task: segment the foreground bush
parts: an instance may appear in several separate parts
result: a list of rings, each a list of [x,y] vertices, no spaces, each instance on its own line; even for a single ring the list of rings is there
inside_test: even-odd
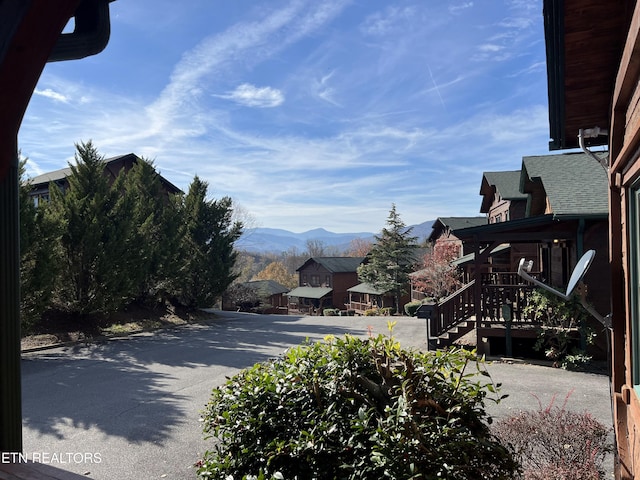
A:
[[[215,389],[203,415],[206,438],[218,437],[197,467],[202,478],[223,479],[399,479],[512,479],[519,467],[507,449],[500,444],[490,431],[484,405],[487,393],[495,392],[494,385],[478,375],[487,375],[472,353],[460,350],[422,353],[403,350],[393,339],[381,336],[364,340],[347,336],[340,339],[328,337],[325,342],[305,345],[290,349],[280,358],[248,368]]]
[[[494,433],[503,443],[508,445],[514,456],[523,466],[523,480],[597,480],[607,478],[603,466],[606,455],[612,451],[612,446],[608,440],[609,429],[589,414],[569,411],[562,407],[555,407],[552,401],[548,407],[532,411],[525,411],[497,422],[493,428]]]

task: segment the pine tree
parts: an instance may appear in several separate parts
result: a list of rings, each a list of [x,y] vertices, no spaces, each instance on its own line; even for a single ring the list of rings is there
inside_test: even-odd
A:
[[[57,245],[61,253],[61,273],[57,293],[59,306],[69,311],[82,314],[111,313],[130,301],[135,281],[129,270],[136,267],[131,246],[131,233],[133,222],[128,212],[132,200],[121,196],[122,182],[120,178],[111,188],[108,178],[104,174],[104,161],[90,141],[76,145],[76,165],[70,164],[71,174],[68,178],[69,186],[65,192],[51,184],[51,204],[47,210],[50,215],[49,220],[60,228]]]
[[[183,201],[182,212],[184,223],[181,230],[182,236],[180,282],[176,287],[176,296],[183,305],[191,307],[207,307],[213,305],[216,301],[237,276],[233,270],[237,254],[234,249],[234,244],[242,232],[242,223],[232,221],[232,201],[228,196],[218,200],[207,200],[208,184],[196,176],[190,185],[189,190]]]
[[[40,320],[42,315],[50,306],[53,289],[59,269],[58,255],[55,249],[55,226],[48,222],[45,212],[47,204],[36,206],[29,194],[31,187],[25,177],[25,159],[20,164],[20,243],[21,261],[20,265],[21,287],[21,324],[24,331],[29,332],[32,326]]]
[[[393,293],[396,312],[400,312],[400,298],[406,293],[409,282],[409,275],[413,270],[417,237],[410,236],[412,229],[405,226],[396,210],[395,204],[393,204],[386,223],[387,227],[382,229],[381,235],[375,237],[375,241],[365,261],[358,269],[358,276],[361,282],[368,283],[378,290]]]
[[[135,279],[134,294],[136,298],[143,301],[158,302],[167,300],[168,283],[177,279],[179,262],[176,254],[179,250],[180,238],[180,215],[176,195],[166,193],[161,182],[160,177],[151,161],[143,158],[136,162],[123,178],[123,196],[129,208],[128,213],[133,222],[133,230],[130,237],[129,247],[135,259],[135,271],[129,272]]]

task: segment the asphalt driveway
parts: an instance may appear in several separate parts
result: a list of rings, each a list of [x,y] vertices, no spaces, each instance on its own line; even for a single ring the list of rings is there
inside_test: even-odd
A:
[[[268,316],[223,312],[212,322],[139,335],[94,345],[67,346],[23,355],[23,388],[24,450],[27,455],[57,455],[58,461],[54,466],[97,479],[195,479],[193,465],[210,445],[202,438],[199,415],[213,388],[241,369],[280,354],[287,348],[308,339],[319,340],[328,334],[339,335],[346,333],[362,336],[388,332],[387,321],[396,321],[393,334],[404,347],[426,348],[426,328],[423,320],[406,317],[317,317]],[[612,425],[607,375],[569,372],[538,365],[489,361],[487,368],[495,382],[503,383],[502,392],[510,396],[497,405],[488,402],[487,409],[492,416],[499,418],[521,409],[537,408],[554,401],[576,411],[588,411],[606,425]],[[59,458],[85,459],[60,464]]]

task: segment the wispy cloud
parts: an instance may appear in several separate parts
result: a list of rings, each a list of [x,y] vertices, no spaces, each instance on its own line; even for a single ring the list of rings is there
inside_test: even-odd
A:
[[[370,35],[379,36],[386,35],[403,29],[403,25],[406,25],[415,16],[418,9],[414,6],[399,7],[395,6],[389,6],[383,11],[377,12],[367,17],[361,27],[362,31]]]
[[[456,3],[448,7],[448,11],[452,14],[459,14],[464,11],[473,7],[474,6],[474,2],[470,1],[466,2]]]
[[[181,9],[171,57],[159,54],[124,59],[129,63],[148,62],[149,78],[127,78],[127,68],[106,64],[103,71],[120,73],[109,77],[76,74],[74,61],[45,70],[22,125],[19,141],[31,175],[64,167],[73,157],[74,143],[91,139],[105,156],[132,152],[155,160],[160,172],[184,190],[195,174],[210,182],[212,196],[230,195],[265,225],[299,231],[319,226],[341,231],[376,230],[383,225],[391,203],[395,203],[407,223],[419,223],[437,216],[476,215],[479,208],[478,192],[482,171],[519,168],[520,156],[545,152],[548,134],[544,72],[544,46],[531,41],[539,13],[532,14],[532,26],[508,19],[527,18],[527,8],[507,2],[480,10],[471,1],[430,5],[412,0],[402,4],[345,1],[273,0],[257,2],[247,11],[231,4],[200,10],[166,1],[162,7]],[[150,0],[141,0],[135,7],[126,2],[113,2],[113,9],[121,9],[129,31],[136,17],[155,4]],[[162,46],[169,48],[166,36],[173,25],[167,20],[161,29],[147,27],[145,35],[162,37]],[[139,88],[131,95],[127,82]],[[96,56],[96,65],[106,57]]]
[[[281,105],[285,99],[284,95],[280,90],[269,87],[257,87],[247,83],[240,85],[232,91],[223,95],[213,95],[220,98],[231,100],[237,103],[245,106],[263,108],[272,108]]]
[[[43,89],[41,90],[36,88],[34,91],[34,94],[51,99],[55,101],[64,102],[62,103],[66,103],[70,100],[66,96],[49,88]]]
[[[326,102],[331,104],[335,106],[340,106],[340,104],[335,98],[336,93],[336,89],[331,86],[331,81],[335,73],[335,69],[327,74],[318,79],[314,79],[312,83],[312,90],[314,95]]]

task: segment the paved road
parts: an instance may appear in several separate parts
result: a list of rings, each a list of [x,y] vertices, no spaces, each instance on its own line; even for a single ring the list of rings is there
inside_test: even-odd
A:
[[[217,319],[206,325],[195,325],[98,344],[60,348],[27,354],[23,358],[23,393],[24,451],[29,457],[96,479],[195,479],[193,465],[208,446],[202,437],[198,414],[207,402],[211,389],[242,368],[278,355],[290,346],[299,344],[307,338],[320,339],[329,334],[340,335],[344,333],[367,336],[367,326],[372,326],[375,333],[387,333],[387,318],[365,317],[321,317],[267,316],[221,312]],[[533,365],[509,365],[497,363],[488,366],[495,381],[504,383],[503,391],[512,395],[496,407],[490,406],[491,413],[498,417],[520,408],[537,407],[538,399],[546,406],[555,393],[561,402],[575,388],[568,401],[568,408],[591,411],[609,426],[611,419],[608,400],[608,384],[606,376],[571,373]],[[424,320],[403,317],[391,319],[398,321],[393,333],[404,347],[426,348]]]

